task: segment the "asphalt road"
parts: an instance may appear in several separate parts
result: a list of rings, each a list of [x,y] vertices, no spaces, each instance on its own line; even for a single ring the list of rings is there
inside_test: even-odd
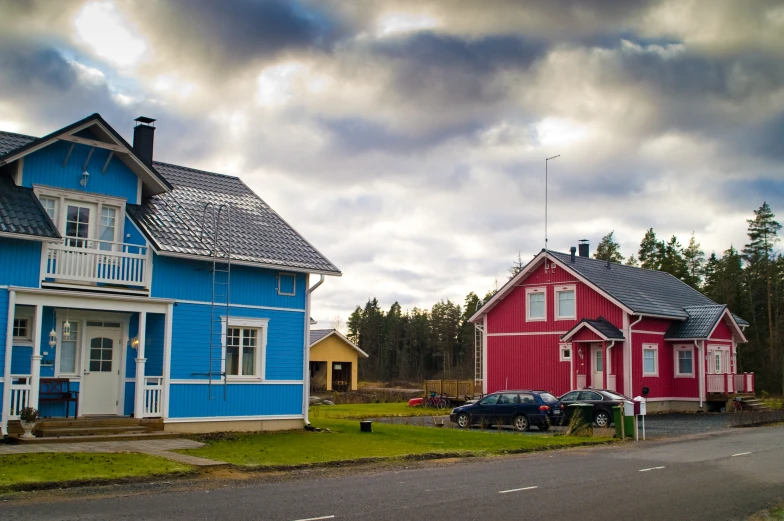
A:
[[[373,472],[361,471],[337,477],[308,478],[275,483],[237,484],[229,488],[180,491],[139,496],[84,499],[42,503],[0,505],[0,519],[132,519],[201,520],[232,519],[296,520],[313,519],[391,520],[558,519],[712,520],[741,519],[784,498],[784,426],[733,430],[722,434],[684,439],[486,459],[467,460],[409,469],[401,468]]]

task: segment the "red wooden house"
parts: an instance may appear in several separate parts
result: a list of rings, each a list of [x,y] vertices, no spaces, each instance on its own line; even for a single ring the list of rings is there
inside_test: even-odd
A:
[[[560,395],[572,389],[589,388],[615,390],[633,398],[648,389],[649,410],[696,410],[725,401],[733,394],[753,392],[753,373],[737,374],[736,354],[738,344],[746,342],[743,332],[748,323],[668,273],[615,264],[589,258],[587,242],[581,240],[579,256],[573,247],[570,254],[543,250],[531,261],[470,319],[482,333],[481,367],[484,393],[513,388],[542,389]]]

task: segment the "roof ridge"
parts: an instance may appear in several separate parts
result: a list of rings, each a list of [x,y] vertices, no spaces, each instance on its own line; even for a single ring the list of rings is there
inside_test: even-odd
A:
[[[0,129],[0,133],[7,134],[19,137],[27,138],[32,139],[39,139],[38,137],[26,134],[23,134],[9,131],[1,130]]]

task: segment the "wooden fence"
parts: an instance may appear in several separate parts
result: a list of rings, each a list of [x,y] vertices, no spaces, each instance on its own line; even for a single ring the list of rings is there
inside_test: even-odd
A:
[[[473,380],[426,380],[424,384],[425,396],[434,393],[439,396],[442,395],[449,397],[451,399],[471,399],[477,397],[481,394],[482,386]]]

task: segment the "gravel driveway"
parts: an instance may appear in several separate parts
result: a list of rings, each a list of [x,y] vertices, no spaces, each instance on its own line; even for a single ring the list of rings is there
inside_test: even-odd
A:
[[[715,413],[665,413],[646,416],[645,422],[646,438],[657,438],[681,436],[716,431],[728,428],[729,417],[725,414]],[[448,415],[446,416],[430,416],[382,418],[372,420],[381,423],[410,425],[434,428],[439,423],[443,420],[444,428],[458,428],[455,424],[450,423]],[[488,430],[510,433],[516,432],[509,426],[499,429],[492,427]],[[553,434],[565,431],[565,427],[557,427],[553,426],[546,434]],[[527,434],[545,434],[533,426]],[[474,430],[480,427],[473,427]]]

